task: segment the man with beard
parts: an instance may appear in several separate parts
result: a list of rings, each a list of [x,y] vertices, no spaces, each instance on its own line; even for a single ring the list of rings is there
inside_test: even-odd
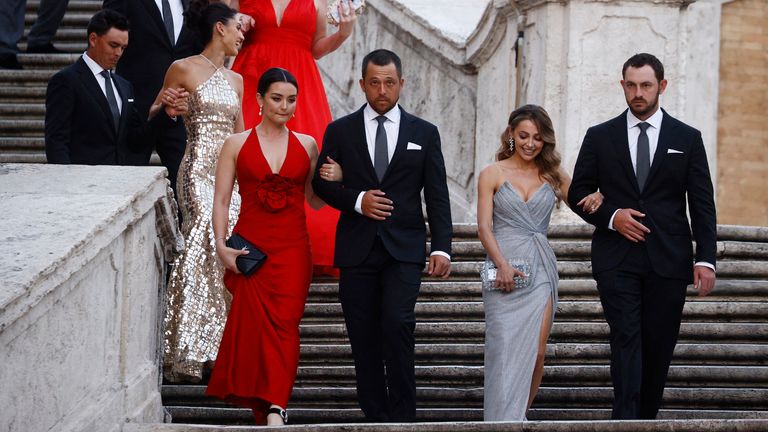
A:
[[[642,53],[631,57],[623,66],[621,83],[629,109],[617,117],[588,130],[580,150],[568,196],[572,209],[595,228],[592,244],[592,268],[606,319],[610,327],[611,375],[614,387],[613,419],[654,419],[659,409],[670,363],[679,332],[687,285],[693,282],[700,296],[708,295],[715,283],[716,215],[708,163],[700,132],[676,119],[659,107],[659,97],[667,87],[662,63],[654,55]],[[599,189],[605,197],[602,206],[593,213],[586,213],[577,204],[582,198]],[[690,214],[690,224],[686,212],[686,197]],[[696,241],[695,259],[691,239]]]

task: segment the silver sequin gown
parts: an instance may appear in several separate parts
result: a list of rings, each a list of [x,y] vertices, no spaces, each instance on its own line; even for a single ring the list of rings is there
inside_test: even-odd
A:
[[[171,381],[200,381],[204,364],[215,359],[225,323],[231,297],[223,285],[223,269],[215,253],[215,240],[212,225],[212,216],[215,170],[219,154],[225,139],[232,134],[241,108],[238,95],[219,68],[213,75],[190,94],[188,114],[184,118],[187,134],[187,147],[179,169],[177,180],[178,200],[183,219],[182,231],[185,241],[185,251],[174,261],[169,282],[164,337],[164,376]],[[240,197],[235,184],[229,215],[230,232],[236,221],[240,206]]]
[[[547,300],[552,297],[553,306],[552,311],[556,311],[558,276],[555,255],[546,238],[551,213],[556,202],[554,191],[546,182],[525,203],[509,183],[505,182],[496,193],[493,199],[493,233],[505,258],[524,258],[531,264],[533,278],[529,287],[507,293],[500,291],[483,291],[483,298],[486,326],[485,335],[484,386],[484,420],[489,421],[523,421],[525,417],[531,382],[536,359],[541,325]]]

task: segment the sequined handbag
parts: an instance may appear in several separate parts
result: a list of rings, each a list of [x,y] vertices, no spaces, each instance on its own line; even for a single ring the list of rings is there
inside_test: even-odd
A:
[[[346,0],[331,0],[328,2],[327,17],[327,23],[334,25],[338,25],[340,21],[339,10],[339,5],[343,2],[345,3],[342,7],[346,8]],[[352,8],[355,14],[360,15],[363,11],[365,7],[365,0],[349,0]]]
[[[233,234],[225,243],[228,247],[241,250],[244,249],[249,251],[249,253],[245,255],[239,255],[236,259],[236,265],[239,271],[245,275],[248,276],[255,272],[258,268],[262,266],[267,259],[267,255],[257,248],[247,240],[238,234]]]
[[[508,261],[511,266],[525,275],[524,277],[518,276],[514,277],[515,288],[516,290],[528,288],[531,283],[531,265],[526,259],[516,258],[511,258]],[[488,259],[483,265],[480,271],[483,289],[489,291],[499,290],[501,289],[494,286],[496,281],[497,269],[493,262]]]

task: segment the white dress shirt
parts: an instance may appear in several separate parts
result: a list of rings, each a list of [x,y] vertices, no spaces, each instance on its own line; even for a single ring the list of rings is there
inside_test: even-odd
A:
[[[182,28],[184,16],[183,18],[183,6],[180,0],[169,0],[169,3],[173,20],[174,30],[174,45],[178,39],[180,33]],[[162,0],[154,0],[160,12],[160,16],[164,19],[166,17],[163,17]]]
[[[663,112],[660,108],[653,115],[644,121],[650,125],[646,130],[649,142],[649,161],[652,166],[659,139],[660,129],[663,117]],[[638,126],[643,120],[638,119],[629,109],[627,112],[627,129],[629,150],[633,168],[636,173],[637,155],[637,143],[641,131]],[[698,262],[694,265],[700,265],[715,270],[715,266],[707,262]],[[609,229],[614,230],[613,223],[615,217],[619,210],[612,215],[608,225]]]
[[[388,161],[391,162],[398,141],[401,116],[401,110],[397,104],[392,109],[383,115],[386,119],[383,125],[386,132]],[[373,165],[375,158],[375,141],[377,129],[379,124],[377,119],[380,115],[367,103],[363,111],[367,148]],[[358,196],[355,205],[355,209],[358,213],[363,214],[362,207],[362,200],[366,191],[362,191]],[[445,257],[450,260],[450,255],[442,251],[434,251],[429,255],[440,255]]]
[[[106,79],[100,74],[104,69],[88,56],[86,51],[86,53],[84,53],[82,58],[94,75],[99,86],[106,99]],[[114,77],[111,78],[111,83],[118,107],[118,111],[122,114],[122,99],[114,83]]]

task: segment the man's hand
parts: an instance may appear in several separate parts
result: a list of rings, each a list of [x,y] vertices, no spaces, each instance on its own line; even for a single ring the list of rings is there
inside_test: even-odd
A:
[[[712,269],[701,265],[695,265],[693,269],[693,285],[698,291],[698,296],[702,297],[708,295],[714,287],[716,278],[715,273]]]
[[[451,263],[449,259],[444,256],[437,254],[429,256],[429,262],[427,271],[430,276],[439,277],[446,279],[450,275],[451,267]]]
[[[645,214],[633,209],[621,209],[616,212],[613,222],[613,228],[629,240],[636,243],[645,240],[645,235],[651,232],[649,229],[633,217],[645,217]]]
[[[361,207],[363,215],[375,220],[384,221],[387,217],[391,216],[391,212],[393,208],[393,202],[389,199],[385,197],[384,191],[378,190],[369,190],[364,193],[361,204]]]

